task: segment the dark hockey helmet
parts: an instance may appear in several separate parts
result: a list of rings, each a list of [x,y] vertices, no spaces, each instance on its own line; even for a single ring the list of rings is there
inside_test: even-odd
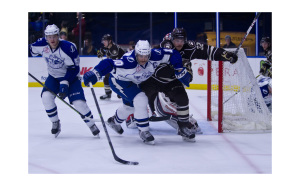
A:
[[[112,36],[110,34],[106,34],[102,37],[102,41],[105,40],[111,40],[112,42]]]
[[[187,40],[187,36],[186,32],[184,28],[174,28],[171,34],[171,38],[172,40],[177,39],[184,39],[185,43]]]
[[[260,44],[262,44],[264,42],[268,43],[270,47],[271,45],[271,41],[270,37],[262,37],[261,42],[260,40]]]

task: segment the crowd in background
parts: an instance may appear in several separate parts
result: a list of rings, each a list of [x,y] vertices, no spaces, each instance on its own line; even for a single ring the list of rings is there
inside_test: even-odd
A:
[[[114,42],[118,44],[126,51],[139,39],[147,39],[152,46],[158,45],[166,34],[172,31],[174,27],[174,13],[89,13],[67,12],[69,13],[33,12],[28,15],[29,25],[28,43],[33,43],[39,38],[43,37],[43,31],[47,25],[54,24],[60,28],[60,38],[75,43],[81,55],[91,55],[96,56],[98,49],[103,46],[101,43],[101,37],[105,34],[112,34]],[[215,31],[215,13],[178,13],[178,27],[183,27],[187,30],[188,40],[192,40],[207,44],[208,38],[207,32]],[[242,32],[246,32],[256,13],[221,13],[221,31]],[[236,41],[233,42],[230,35],[221,38],[220,46],[226,48],[234,48],[240,44]],[[271,26],[264,24],[259,25],[263,25],[260,29],[258,36],[260,38],[264,36],[271,36]],[[271,22],[271,13],[263,13],[260,21],[264,23]],[[260,56],[263,52],[262,49],[259,49]],[[252,29],[251,33],[255,33],[255,29]]]

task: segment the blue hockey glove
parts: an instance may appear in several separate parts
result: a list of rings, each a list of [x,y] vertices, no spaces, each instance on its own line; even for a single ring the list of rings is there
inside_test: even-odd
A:
[[[65,99],[67,97],[68,93],[69,86],[68,85],[65,81],[63,81],[60,83],[60,87],[58,96],[63,99]]]
[[[178,80],[182,82],[182,83],[188,87],[189,87],[190,80],[192,76],[191,75],[187,70],[186,68],[183,68],[182,71],[178,72],[179,71],[175,71],[175,75]]]
[[[98,79],[96,75],[93,71],[89,71],[85,73],[83,77],[84,82],[85,86],[89,86],[90,81],[93,85],[98,81]]]

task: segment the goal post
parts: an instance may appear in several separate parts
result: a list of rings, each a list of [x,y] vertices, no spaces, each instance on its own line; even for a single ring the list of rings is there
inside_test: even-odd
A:
[[[243,49],[242,48],[237,52],[238,60],[234,65],[228,62],[218,61],[208,61],[207,86],[207,119],[210,121],[218,121],[218,133],[227,132],[267,132],[272,130],[272,116],[263,99],[261,92],[247,58]],[[226,49],[232,53],[235,49]]]

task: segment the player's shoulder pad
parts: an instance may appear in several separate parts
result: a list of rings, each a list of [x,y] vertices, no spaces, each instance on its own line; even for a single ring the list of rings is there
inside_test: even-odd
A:
[[[120,49],[119,45],[118,45],[114,43],[113,43],[110,49],[111,50],[118,50],[119,47]]]
[[[157,61],[161,60],[164,56],[165,55],[169,55],[173,53],[173,50],[172,49],[158,48],[153,48],[155,49],[151,49],[151,53],[150,60]]]
[[[44,38],[46,37],[41,37],[43,38],[39,38],[36,42],[32,43],[32,46],[44,46],[48,44],[46,39]]]
[[[196,43],[192,40],[188,40],[185,44],[186,48],[194,48],[196,45]]]
[[[60,41],[59,45],[62,50],[68,55],[71,56],[75,56],[73,55],[77,56],[78,54],[78,52],[75,44],[71,42],[63,40],[60,40]]]
[[[131,68],[136,67],[137,61],[136,62],[134,51],[130,51],[130,52],[125,53],[122,58],[118,60],[114,60],[116,66],[119,66],[119,67],[123,66],[125,68]],[[116,64],[117,62],[119,64],[117,65]]]

